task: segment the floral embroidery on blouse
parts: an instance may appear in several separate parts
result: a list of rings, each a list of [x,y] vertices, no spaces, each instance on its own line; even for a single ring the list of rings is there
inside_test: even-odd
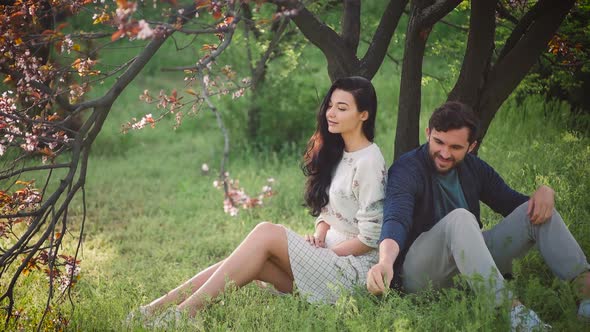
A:
[[[329,190],[329,203],[323,208],[316,222],[324,221],[337,231],[353,234],[357,234],[360,241],[371,247],[376,248],[381,229],[383,204],[387,174],[384,159],[377,145],[373,143],[366,148],[350,153],[344,152],[343,156],[334,173]]]

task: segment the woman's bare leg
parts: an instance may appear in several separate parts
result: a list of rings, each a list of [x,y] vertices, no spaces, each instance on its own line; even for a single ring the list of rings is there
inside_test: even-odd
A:
[[[185,301],[179,305],[179,310],[187,310],[191,317],[195,316],[197,311],[205,305],[208,299],[214,298],[224,291],[226,278],[233,282],[239,287],[257,279],[272,283],[278,290],[286,292],[292,291],[293,281],[293,276],[288,256],[287,235],[283,226],[264,222],[257,225],[254,229],[234,251],[217,269],[200,288]]]
[[[144,307],[147,311],[148,315],[150,315],[161,310],[168,305],[173,304],[179,304],[186,300],[191,295],[197,291],[210,277],[224,261],[223,260],[211,266],[210,266],[193,277],[161,297],[153,301]],[[289,276],[273,262],[269,261],[264,266],[261,280],[266,282],[273,283],[276,289],[284,293],[290,293],[292,290],[292,280],[289,279],[288,282],[272,282],[278,280],[286,281],[280,276]]]
[[[210,266],[193,277],[161,297],[153,301],[144,307],[149,315],[159,311],[169,304],[179,304],[185,300],[202,286],[224,261],[223,259],[222,261]]]

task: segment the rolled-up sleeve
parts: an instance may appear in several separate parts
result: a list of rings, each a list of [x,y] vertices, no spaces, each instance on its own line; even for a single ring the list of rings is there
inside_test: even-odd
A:
[[[374,248],[378,248],[378,241],[381,230],[383,218],[383,203],[385,195],[385,187],[387,174],[386,171],[385,162],[382,158],[362,160],[358,166],[353,178],[353,192],[358,201],[359,205],[355,218],[357,219],[359,232],[358,239],[367,246]]]

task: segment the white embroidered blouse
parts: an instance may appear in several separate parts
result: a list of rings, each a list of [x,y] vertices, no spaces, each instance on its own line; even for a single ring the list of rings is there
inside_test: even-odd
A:
[[[323,220],[330,225],[330,229],[340,233],[356,235],[360,241],[368,246],[376,248],[380,235],[383,217],[383,203],[385,191],[387,173],[384,159],[377,144],[373,143],[367,147],[353,152],[343,152],[343,156],[334,173],[329,190],[329,203],[324,207],[316,220],[316,224]]]

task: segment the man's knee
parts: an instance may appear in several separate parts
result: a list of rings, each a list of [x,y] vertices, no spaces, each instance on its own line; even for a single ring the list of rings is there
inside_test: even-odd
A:
[[[479,225],[475,216],[475,215],[466,209],[462,208],[457,208],[452,211],[443,218],[443,221],[450,225],[457,225],[467,227],[475,227],[479,230]]]
[[[523,203],[516,208],[514,210],[512,213],[518,215],[516,216],[521,216],[517,219],[525,221],[529,224],[531,223],[530,218],[528,214],[529,203],[528,201]],[[538,224],[535,226],[541,226],[544,224],[551,222],[563,222],[558,212],[555,208],[553,208],[551,216],[543,223]]]
[[[465,236],[465,235],[481,233],[480,227],[474,214],[467,210],[463,208],[459,208],[452,211],[440,221],[444,223],[444,230],[447,235]]]

